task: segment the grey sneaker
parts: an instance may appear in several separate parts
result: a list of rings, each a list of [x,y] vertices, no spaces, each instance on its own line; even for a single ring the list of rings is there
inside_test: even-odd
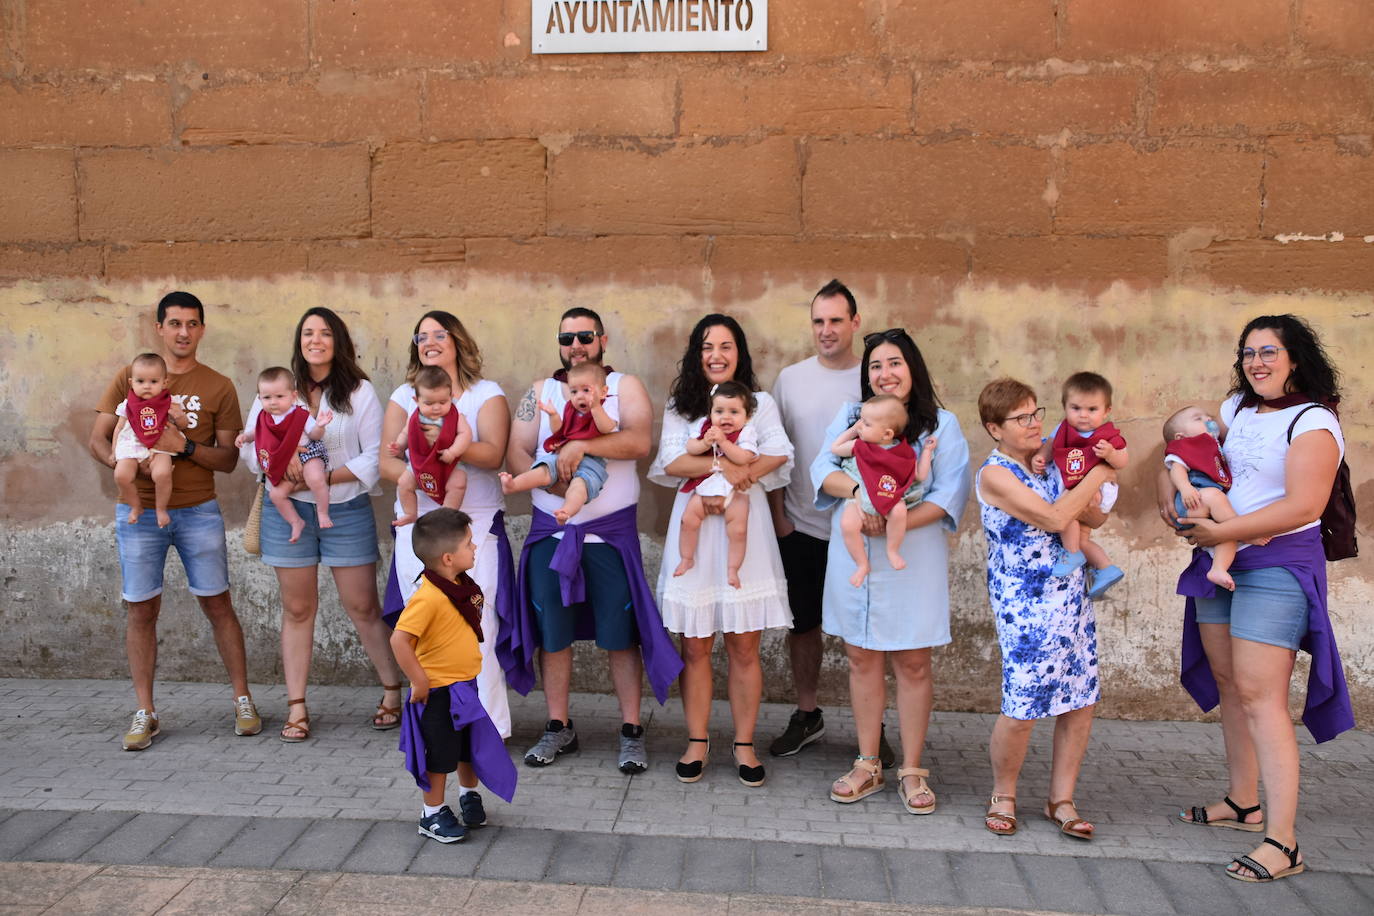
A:
[[[527,766],[541,767],[549,765],[561,754],[578,751],[578,740],[570,719],[566,724],[559,720],[548,720],[544,734],[540,739],[525,755],[524,761]]]
[[[623,722],[619,740],[619,755],[618,768],[623,773],[632,775],[646,771],[648,766],[644,737],[644,730],[642,726]]]
[[[791,716],[787,727],[783,734],[772,742],[769,751],[772,756],[786,757],[799,753],[802,748],[824,736],[825,729],[822,711],[818,708],[810,712],[805,712],[799,709],[795,710]]]
[[[894,750],[888,742],[885,732],[885,725],[883,725],[880,732],[880,741],[879,756],[881,764],[884,769],[891,769],[896,764],[896,755]]]
[[[262,728],[262,722],[255,705],[249,696],[240,696],[235,699],[235,735],[240,736],[253,736],[259,734]]]
[[[159,721],[155,713],[150,713],[143,709],[139,709],[134,715],[129,729],[122,738],[122,749],[129,751],[137,751],[145,749],[151,745],[153,738],[159,734],[160,730]]]

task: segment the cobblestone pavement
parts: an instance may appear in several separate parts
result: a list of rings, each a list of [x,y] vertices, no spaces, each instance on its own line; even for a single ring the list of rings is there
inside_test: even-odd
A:
[[[1311,873],[1267,887],[1246,886],[1222,877],[1220,865],[1255,845],[1256,835],[1184,826],[1171,820],[1178,807],[1218,797],[1224,788],[1219,728],[1206,724],[1099,721],[1076,800],[1099,830],[1092,844],[1063,839],[1038,813],[1048,774],[1049,728],[1038,732],[1021,781],[1022,829],[1015,837],[996,838],[981,827],[991,777],[985,751],[991,716],[937,712],[932,722],[925,761],[941,806],[931,817],[907,816],[892,789],[846,807],[827,799],[828,782],[845,769],[853,752],[853,723],[843,709],[827,710],[827,737],[792,759],[767,758],[767,786],[749,790],[735,779],[729,757],[728,709],[719,703],[713,718],[716,747],[702,783],[678,784],[670,766],[685,742],[678,705],[644,707],[651,770],[630,778],[614,769],[618,713],[611,696],[576,695],[572,711],[583,749],[542,770],[522,767],[515,804],[486,796],[491,826],[452,849],[416,835],[417,793],[395,750],[396,734],[366,727],[377,690],[324,686],[309,693],[316,738],[295,746],[275,740],[285,706],[280,687],[255,691],[268,725],[261,737],[235,738],[226,688],[202,684],[159,684],[163,733],[147,752],[123,753],[118,740],[130,717],[130,690],[123,681],[0,680],[0,860],[82,864],[73,894],[133,867],[285,870],[297,873],[272,902],[247,908],[262,913],[341,873],[436,874],[470,880],[575,884],[587,894],[561,900],[555,910],[610,906],[617,897],[592,894],[595,888],[635,887],[677,895],[669,909],[741,907],[742,894],[945,907],[1000,907],[1068,912],[1179,913],[1267,908],[1277,912],[1374,912],[1374,783],[1358,774],[1374,760],[1374,735],[1355,731],[1321,747],[1304,742],[1301,842]],[[512,751],[518,759],[543,728],[542,694],[515,700]],[[217,871],[141,875],[177,897],[197,883],[230,880]],[[765,706],[758,737],[761,747],[785,726],[789,708]],[[17,905],[18,873],[0,870],[0,908]]]

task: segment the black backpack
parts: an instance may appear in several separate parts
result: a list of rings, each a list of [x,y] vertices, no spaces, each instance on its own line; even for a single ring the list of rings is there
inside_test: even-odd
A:
[[[1328,503],[1320,518],[1320,527],[1326,560],[1333,562],[1358,556],[1358,546],[1356,536],[1356,510],[1349,468],[1346,461],[1342,459],[1335,477]],[[1314,403],[1303,408],[1291,422],[1287,432],[1287,441],[1291,445],[1293,430],[1299,419],[1308,411],[1315,408],[1330,409],[1324,405]]]

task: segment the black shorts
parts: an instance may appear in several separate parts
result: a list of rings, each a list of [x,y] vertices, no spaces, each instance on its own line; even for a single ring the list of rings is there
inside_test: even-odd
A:
[[[421,718],[420,727],[425,745],[425,772],[446,774],[456,771],[458,763],[471,763],[471,742],[468,728],[454,730],[451,715],[451,696],[448,686],[431,690]]]
[[[781,560],[787,582],[788,596],[794,622],[791,632],[797,634],[806,633],[820,626],[822,619],[822,601],[826,572],[829,542],[798,531],[794,532],[778,540]]]

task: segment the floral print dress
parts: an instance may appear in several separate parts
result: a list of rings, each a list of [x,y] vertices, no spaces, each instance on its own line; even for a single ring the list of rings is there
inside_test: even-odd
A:
[[[1050,571],[1061,549],[1058,535],[1037,528],[984,501],[978,486],[978,496],[987,544],[987,576],[989,596],[1002,656],[1002,713],[1011,718],[1026,720],[1050,717],[1095,704],[1099,698],[1098,666],[1095,621],[1092,606],[1086,595],[1083,567],[1066,576],[1052,576]],[[1064,490],[1057,472],[1041,477],[999,451],[993,451],[983,465],[1008,468],[1020,482],[1048,502],[1054,502]]]

